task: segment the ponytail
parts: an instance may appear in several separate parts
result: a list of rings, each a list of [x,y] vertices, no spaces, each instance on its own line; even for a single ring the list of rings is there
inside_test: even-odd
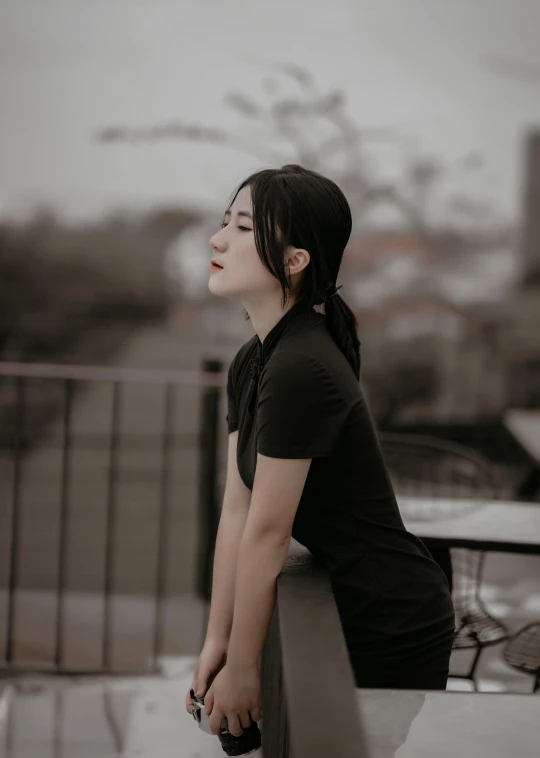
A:
[[[339,294],[328,299],[325,303],[325,316],[330,334],[350,364],[357,379],[360,380],[360,369],[361,365],[360,352],[360,343],[357,332],[358,328],[358,322],[353,312]]]

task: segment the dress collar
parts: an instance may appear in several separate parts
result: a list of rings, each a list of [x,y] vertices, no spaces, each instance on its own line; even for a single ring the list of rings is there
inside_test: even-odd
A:
[[[299,314],[307,312],[313,308],[302,302],[296,302],[275,325],[270,331],[262,343],[257,335],[257,353],[264,361],[268,358],[280,339],[289,323]]]
[[[262,343],[257,335],[256,349],[254,355],[250,361],[250,374],[253,379],[250,396],[250,408],[254,397],[254,392],[258,384],[258,380],[265,364],[279,342],[290,322],[298,316],[313,310],[312,306],[309,305],[304,302],[296,302],[285,314],[270,331]]]

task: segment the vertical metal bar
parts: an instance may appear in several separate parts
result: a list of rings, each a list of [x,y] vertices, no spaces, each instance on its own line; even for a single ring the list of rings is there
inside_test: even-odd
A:
[[[57,607],[55,653],[55,664],[57,668],[61,667],[63,659],[64,637],[64,616],[66,583],[68,566],[68,545],[70,501],[71,463],[72,440],[71,433],[71,416],[74,387],[74,380],[66,379],[64,383],[64,401],[62,447],[62,458],[60,504],[59,535],[57,576]]]
[[[54,758],[63,758],[64,753],[63,746],[63,735],[64,713],[64,693],[62,688],[57,688],[53,694],[54,700],[54,717],[53,740],[53,754]]]
[[[161,472],[157,556],[156,589],[156,596],[153,655],[155,664],[159,655],[163,652],[164,630],[164,605],[168,560],[168,535],[170,519],[170,489],[171,455],[173,445],[174,395],[174,385],[167,384],[164,389],[164,415],[163,422]]]
[[[16,706],[14,702],[17,696],[13,684],[6,684],[3,692],[4,704],[5,709],[3,729],[4,735],[4,740],[5,758],[13,758],[16,748],[15,744],[14,723],[14,713]]]
[[[115,715],[114,706],[114,692],[105,681],[103,688],[103,704],[104,716],[108,727],[115,752],[119,756],[123,755],[124,745],[123,733],[121,728]]]
[[[16,411],[14,437],[14,451],[13,484],[11,518],[11,537],[8,584],[7,636],[6,641],[6,663],[13,663],[15,639],[15,595],[18,583],[18,566],[21,516],[21,453],[24,418],[25,384],[23,376],[16,376]]]
[[[219,509],[217,491],[217,483],[218,467],[217,463],[218,443],[218,420],[220,389],[216,386],[204,386],[202,394],[202,407],[200,447],[199,514],[199,546],[197,578],[198,582],[198,593],[206,602],[210,601],[212,584],[213,558],[219,520]],[[203,364],[203,372],[219,374],[222,370],[222,362],[217,360],[204,359]]]
[[[117,482],[118,450],[120,435],[120,418],[121,384],[117,380],[113,385],[110,438],[107,501],[106,524],[106,542],[104,576],[104,614],[102,659],[104,669],[109,670],[111,666],[111,636],[112,626],[111,622],[112,606],[112,600],[111,596],[114,589],[113,572],[115,553],[115,543],[117,515]]]

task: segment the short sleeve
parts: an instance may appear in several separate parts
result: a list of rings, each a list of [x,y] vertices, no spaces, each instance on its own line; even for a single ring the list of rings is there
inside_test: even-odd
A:
[[[227,414],[226,419],[228,427],[228,433],[230,434],[238,429],[238,408],[234,390],[233,371],[233,367],[234,363],[231,363],[228,371],[227,384]]]
[[[346,422],[348,411],[347,404],[334,380],[325,367],[309,356],[284,351],[273,355],[261,380],[258,402],[258,436],[257,451],[266,456],[280,458],[306,458],[327,457],[332,453]]]

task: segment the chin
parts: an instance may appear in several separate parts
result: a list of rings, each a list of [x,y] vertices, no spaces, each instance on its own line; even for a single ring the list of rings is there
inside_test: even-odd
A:
[[[208,282],[208,288],[211,293],[216,295],[220,295],[221,294],[220,289],[215,283],[212,277],[211,277]]]

